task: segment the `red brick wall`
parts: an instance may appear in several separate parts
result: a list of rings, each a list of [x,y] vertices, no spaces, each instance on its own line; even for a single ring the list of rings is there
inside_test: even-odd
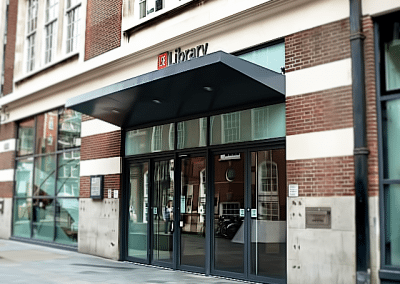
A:
[[[122,198],[121,193],[121,174],[112,174],[110,175],[105,175],[104,178],[104,198],[108,198],[108,189],[118,189],[119,193],[119,198],[121,199]],[[83,198],[90,198],[90,177],[88,176],[84,176],[80,178],[80,197]]]
[[[85,51],[85,60],[88,60],[120,46],[121,42],[121,31],[122,9],[122,0],[88,0],[87,7]]]
[[[363,19],[363,32],[365,36],[364,45],[365,67],[366,91],[367,124],[367,142],[370,153],[368,157],[368,188],[370,196],[377,196],[379,192],[378,144],[377,123],[376,94],[375,62],[373,28],[373,23],[372,18],[369,16]]]
[[[7,42],[5,53],[5,68],[4,83],[4,87],[3,94],[5,95],[10,94],[13,90],[13,78],[14,66],[15,48],[16,34],[17,18],[18,4],[18,0],[13,0],[15,1],[10,1],[9,7],[8,18]],[[3,24],[4,18],[1,24]]]
[[[287,184],[299,184],[299,196],[341,196],[354,195],[354,161],[353,156],[347,156],[345,157],[337,157],[313,159],[289,161],[287,161]]]
[[[81,120],[82,122],[94,119],[94,117],[88,116],[90,115],[82,114]]]
[[[0,141],[6,140],[9,139],[17,138],[17,124],[14,122],[10,122],[12,123],[1,124],[0,127]]]
[[[352,127],[353,125],[352,99],[351,86],[345,86],[308,94],[287,97],[286,102],[286,131],[287,135],[292,135],[320,131],[322,131]]]
[[[117,157],[121,156],[121,130],[95,135],[84,137],[82,138],[81,151],[81,160],[89,160],[100,159],[104,158]]]
[[[352,86],[344,86],[317,92],[286,97],[286,135],[292,135],[348,128],[353,126]],[[348,58],[350,58],[350,31],[348,18],[331,23],[294,34],[285,38],[285,68],[287,73]],[[287,184],[299,184],[299,196],[354,196],[354,160],[353,156],[344,156],[298,160],[287,160]]]
[[[0,125],[0,141],[16,138],[17,134],[17,128],[16,123],[13,122],[9,123]],[[0,170],[14,169],[15,165],[15,151],[10,151],[6,152],[0,153]],[[11,182],[0,182],[0,197],[5,198],[11,198],[13,195],[14,182],[10,181]]]
[[[342,20],[287,36],[285,39],[285,66],[286,72],[289,72],[335,61],[351,57],[350,56],[350,43],[349,39],[350,33],[349,19]]]

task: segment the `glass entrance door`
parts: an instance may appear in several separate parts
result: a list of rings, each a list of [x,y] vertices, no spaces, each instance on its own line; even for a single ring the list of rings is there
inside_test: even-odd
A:
[[[127,247],[128,249],[127,256],[140,259],[147,261],[148,257],[148,228],[149,216],[148,212],[149,200],[148,190],[149,186],[149,162],[144,162],[142,163],[138,163],[130,164],[129,169],[129,190],[130,188],[129,199],[128,235]]]
[[[286,161],[284,148],[278,150],[274,150],[251,152],[251,182],[250,235],[250,259],[249,263],[250,267],[249,271],[251,275],[271,278],[286,279],[286,177]]]
[[[206,227],[206,196],[207,192],[206,183],[206,160],[205,156],[199,156],[195,157],[185,157],[180,159],[181,167],[181,182],[180,205],[180,266],[188,266],[193,269],[203,271],[205,270],[206,241],[205,237]]]
[[[152,260],[173,263],[173,246],[174,218],[175,214],[174,209],[174,159],[157,160],[154,163],[152,198],[153,234],[153,251]]]
[[[214,270],[224,275],[262,281],[285,281],[286,277],[286,161],[284,148],[279,150],[253,151],[245,151],[228,154],[214,155],[214,232],[213,236],[214,262]]]
[[[245,255],[245,221],[245,152],[239,152],[241,153],[214,155],[214,160],[214,224],[214,269],[232,273],[244,273]]]

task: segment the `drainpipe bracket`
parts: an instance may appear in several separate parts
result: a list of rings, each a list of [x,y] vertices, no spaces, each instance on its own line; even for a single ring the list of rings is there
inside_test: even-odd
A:
[[[364,40],[366,38],[364,34],[361,32],[354,32],[350,34],[350,41],[362,39],[360,40]]]
[[[370,152],[368,148],[366,147],[357,147],[359,148],[355,148],[354,151],[354,155],[369,155]]]

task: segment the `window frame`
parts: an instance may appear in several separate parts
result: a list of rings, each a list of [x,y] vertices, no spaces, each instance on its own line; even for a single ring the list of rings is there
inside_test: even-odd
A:
[[[377,111],[378,137],[378,154],[379,176],[379,203],[380,225],[380,268],[379,275],[382,280],[400,280],[400,266],[387,264],[386,238],[387,236],[386,228],[387,220],[386,203],[385,201],[389,186],[395,184],[400,184],[400,179],[391,179],[385,176],[384,170],[387,161],[385,161],[385,153],[383,143],[385,138],[384,123],[384,105],[389,101],[396,100],[400,100],[400,89],[390,90],[386,90],[386,73],[383,33],[384,33],[383,28],[386,22],[400,16],[400,12],[395,12],[391,14],[378,17],[374,20],[374,30],[375,66]]]
[[[75,250],[78,244],[76,239],[71,239],[70,243],[66,244],[65,241],[59,239],[57,232],[61,229],[55,204],[59,201],[66,200],[79,200],[79,190],[75,196],[65,196],[59,195],[58,189],[59,183],[69,177],[64,177],[59,171],[60,166],[59,164],[61,156],[67,155],[72,160],[78,160],[80,165],[80,146],[64,149],[60,148],[56,148],[50,153],[39,153],[36,146],[37,142],[36,140],[38,124],[38,120],[40,116],[52,113],[56,113],[56,117],[52,116],[58,123],[62,114],[61,109],[53,109],[22,120],[18,122],[18,128],[17,133],[19,133],[20,123],[33,120],[33,135],[32,139],[33,147],[33,153],[22,155],[16,155],[15,160],[15,179],[13,191],[13,204],[17,204],[20,200],[30,200],[31,204],[30,210],[36,209],[34,203],[39,204],[50,200],[54,206],[50,214],[54,214],[52,221],[53,223],[49,226],[54,226],[54,234],[48,236],[44,241],[58,246],[60,245],[69,247]],[[41,195],[34,192],[35,184],[37,177],[37,169],[47,158],[54,159],[55,166],[55,170],[50,173],[44,180],[39,179],[44,185],[49,183],[50,179],[54,178],[54,193]],[[17,195],[18,186],[17,177],[17,169],[20,161],[31,161],[31,170],[29,178],[29,187],[25,194]],[[29,237],[25,235],[15,235],[14,230],[17,225],[15,218],[19,207],[13,206],[12,237],[17,238],[28,239],[34,242],[40,242],[44,240],[39,237],[36,237],[34,233],[35,226],[33,225],[40,223],[40,220],[34,220],[32,213],[28,221],[29,223],[30,233]],[[68,183],[70,191],[74,189],[80,189],[80,178],[77,169],[72,169],[72,165],[67,165],[70,169],[70,176],[79,183]],[[57,128],[56,136],[52,139],[57,141],[60,129]],[[74,154],[79,151],[79,155]],[[79,219],[75,221],[79,222]]]
[[[63,48],[65,55],[73,54],[79,52],[80,37],[81,35],[80,21],[82,20],[81,15],[82,2],[79,0],[66,0],[64,7],[64,22],[63,27],[64,25],[63,32],[64,30],[63,44],[64,48]],[[70,28],[71,24],[75,24],[74,25],[71,30],[75,31],[75,25],[77,30],[77,35],[75,36],[69,37],[68,33]],[[69,24],[69,17],[70,13],[76,13],[77,11],[78,18]],[[68,1],[71,1],[71,6],[68,7]]]

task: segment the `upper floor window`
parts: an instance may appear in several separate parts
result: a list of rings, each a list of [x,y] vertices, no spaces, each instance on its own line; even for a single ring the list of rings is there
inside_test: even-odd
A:
[[[71,53],[69,52],[77,51],[79,42],[80,28],[80,12],[81,4],[79,0],[67,0],[66,3],[66,17],[67,22],[66,41],[66,53]]]
[[[45,23],[45,40],[44,49],[45,57],[44,55],[45,64],[51,62],[54,58],[55,53],[57,25],[58,7],[58,0],[46,0]]]
[[[27,29],[26,42],[27,42],[26,47],[27,45],[27,57],[26,55],[27,61],[27,72],[31,71],[34,69],[35,61],[35,47],[36,35],[37,25],[38,5],[38,1],[36,0],[29,0],[28,3]]]
[[[224,143],[229,143],[236,142],[240,141],[240,112],[235,112],[227,114],[223,114],[223,139]]]

